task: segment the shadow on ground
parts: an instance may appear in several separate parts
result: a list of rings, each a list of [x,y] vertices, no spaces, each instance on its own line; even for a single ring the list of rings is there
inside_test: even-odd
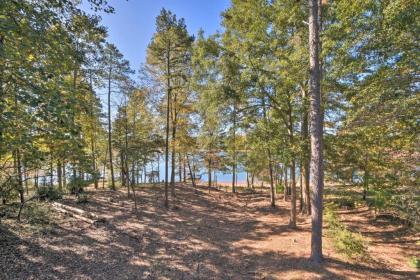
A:
[[[54,232],[45,235],[22,238],[4,226],[0,226],[0,279],[7,279],[314,279],[336,279],[365,278],[367,274],[372,279],[408,279],[415,276],[413,272],[395,271],[385,268],[375,268],[361,264],[350,264],[336,259],[328,258],[323,266],[316,266],[307,260],[306,256],[295,255],[279,250],[256,250],[253,245],[274,236],[291,237],[295,232],[287,227],[288,210],[282,206],[272,210],[268,205],[268,198],[263,194],[242,194],[236,197],[213,189],[209,195],[207,190],[195,191],[188,186],[177,186],[177,197],[172,200],[170,210],[165,209],[162,204],[162,188],[158,186],[140,188],[137,193],[139,207],[137,216],[134,212],[132,199],[127,199],[127,194],[121,191],[116,192],[100,190],[92,192],[90,202],[84,205],[76,204],[71,198],[63,202],[106,217],[107,223],[96,225],[90,225],[68,217],[62,217],[58,220]],[[275,223],[269,221],[272,216],[284,217]],[[300,228],[302,234],[309,234],[308,228]],[[268,219],[259,219],[266,215]]]

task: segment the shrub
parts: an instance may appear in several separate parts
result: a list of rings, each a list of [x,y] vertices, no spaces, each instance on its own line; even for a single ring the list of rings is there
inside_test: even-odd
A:
[[[49,209],[45,203],[35,202],[31,202],[27,204],[22,213],[24,218],[28,221],[27,222],[33,225],[36,224],[41,225],[50,224],[50,220],[51,214]]]
[[[284,185],[280,183],[281,184],[276,184],[276,193],[283,193],[284,191]]]
[[[37,189],[37,195],[38,195],[43,199],[55,200],[63,198],[62,197],[62,192],[57,188],[49,186],[42,186]]]
[[[420,259],[417,258],[417,256],[413,256],[409,258],[408,263],[410,267],[415,268],[420,268]]]
[[[72,177],[67,187],[68,187],[70,193],[76,195],[83,192],[85,187],[87,187],[88,186],[90,182],[78,177]]]
[[[361,234],[352,232],[339,220],[337,215],[335,211],[336,206],[333,204],[327,204],[325,211],[325,220],[327,224],[327,236],[333,240],[333,246],[337,252],[344,255],[349,258],[355,258],[362,259],[366,257],[367,253],[366,242]]]
[[[77,203],[85,203],[89,202],[89,196],[85,193],[80,193],[77,198]]]
[[[341,208],[352,209],[356,208],[355,207],[355,202],[352,198],[344,197],[336,200],[337,205]]]

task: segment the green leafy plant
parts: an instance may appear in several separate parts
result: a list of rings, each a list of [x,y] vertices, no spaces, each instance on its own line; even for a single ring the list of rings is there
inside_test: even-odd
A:
[[[416,257],[418,256],[413,256],[409,258],[408,263],[410,267],[415,268],[420,268],[420,259],[418,258]]]
[[[89,202],[89,197],[87,193],[80,193],[77,198],[77,203],[85,203]]]
[[[71,194],[76,194],[76,195],[81,193],[85,190],[83,189],[88,186],[90,182],[78,177],[74,177],[76,178],[71,178],[70,182],[68,184],[68,188]]]
[[[367,258],[367,243],[363,237],[360,233],[355,233],[351,231],[339,220],[337,215],[335,211],[337,206],[334,204],[327,204],[325,211],[325,220],[327,224],[327,236],[333,240],[333,246],[337,252],[344,255],[349,258],[362,259]]]
[[[62,197],[62,192],[57,188],[49,186],[42,186],[37,189],[37,195],[40,196],[41,199],[45,199],[54,200],[61,199]]]

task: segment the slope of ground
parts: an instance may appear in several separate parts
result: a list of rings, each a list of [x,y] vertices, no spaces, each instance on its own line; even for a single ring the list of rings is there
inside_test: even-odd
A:
[[[162,186],[141,187],[137,193],[139,207],[138,216],[133,212],[134,204],[124,191],[111,192],[103,190],[91,191],[89,203],[79,205],[72,199],[64,199],[63,203],[87,210],[106,218],[106,223],[93,225],[56,213],[54,229],[45,234],[23,234],[22,227],[11,220],[5,220],[0,227],[0,279],[7,279],[416,279],[416,271],[406,265],[408,257],[415,255],[419,248],[413,235],[409,239],[400,226],[378,221],[373,222],[370,212],[365,209],[354,211],[343,211],[341,217],[351,227],[360,231],[370,239],[369,253],[374,261],[366,263],[352,263],[335,254],[328,240],[324,243],[326,260],[324,266],[318,267],[308,261],[310,242],[310,220],[305,217],[299,217],[298,230],[288,229],[288,204],[280,200],[277,209],[271,209],[268,204],[268,197],[264,194],[243,194],[235,195],[215,190],[209,191],[203,189],[196,192],[188,185],[177,186],[177,195],[170,210],[163,208]]]

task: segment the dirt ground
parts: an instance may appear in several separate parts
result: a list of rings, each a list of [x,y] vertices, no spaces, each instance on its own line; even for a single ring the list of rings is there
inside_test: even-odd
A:
[[[196,193],[189,185],[178,185],[176,191],[177,196],[167,211],[163,206],[163,190],[161,186],[141,187],[137,192],[139,208],[138,216],[133,212],[134,204],[124,191],[91,190],[89,203],[78,204],[72,199],[64,199],[63,203],[90,211],[107,219],[106,223],[92,225],[58,213],[54,214],[54,229],[44,234],[22,234],[18,224],[10,220],[4,220],[0,226],[0,279],[416,279],[418,275],[415,269],[409,267],[407,261],[410,256],[419,255],[418,236],[409,235],[402,225],[391,224],[387,221],[375,220],[367,209],[361,208],[351,211],[342,211],[340,217],[351,228],[360,232],[369,239],[369,254],[372,261],[352,262],[335,253],[328,239],[324,238],[324,252],[326,260],[323,266],[317,266],[308,261],[310,245],[310,219],[299,215],[297,231],[288,228],[289,205],[279,199],[277,209],[269,208],[269,198],[264,194],[244,194],[233,195],[222,191],[202,189]]]

